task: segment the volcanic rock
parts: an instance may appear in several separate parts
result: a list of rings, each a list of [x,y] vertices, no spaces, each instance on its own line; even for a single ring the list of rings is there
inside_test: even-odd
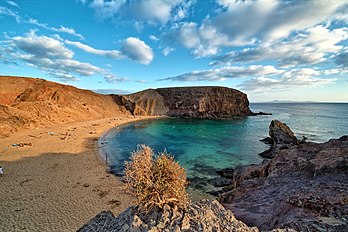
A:
[[[270,148],[263,152],[259,154],[261,157],[269,159],[273,158],[275,155],[279,150],[288,149],[289,145],[293,145],[298,144],[298,141],[296,137],[292,131],[286,124],[281,122],[277,120],[272,120],[270,125],[269,128],[269,133],[270,137],[265,138],[261,140],[259,140],[263,142],[270,145]],[[302,143],[305,143],[304,139]]]
[[[277,120],[272,120],[270,125],[269,128],[269,134],[270,136],[276,144],[295,144],[297,143],[297,139],[292,131],[286,124],[281,122]]]
[[[234,189],[222,195],[220,199],[224,206],[232,211],[238,220],[241,220],[251,226],[256,226],[262,230],[270,230],[274,228],[291,228],[300,231],[348,231],[348,136],[344,136],[339,139],[333,139],[321,144],[314,143],[290,144],[288,149],[278,150],[273,158],[260,165],[253,165],[236,168],[234,174]]]
[[[176,87],[174,88],[168,88],[150,89],[124,96],[123,97],[135,103],[135,109],[133,113],[136,115],[164,115],[178,117],[203,118],[229,118],[237,116],[244,116],[253,115],[249,108],[249,102],[246,94],[234,89],[223,87]]]
[[[165,231],[173,231],[177,232],[184,231],[201,231],[205,232],[217,231],[215,232],[224,231],[228,232],[239,231],[260,231],[255,227],[249,227],[241,221],[236,220],[233,214],[229,210],[225,210],[217,201],[203,200],[193,205],[188,206],[186,210],[175,209],[165,205],[162,209],[156,208],[147,213],[140,213],[138,206],[130,207],[115,218],[111,212],[101,212],[81,228],[77,231],[82,232],[90,232],[94,231],[105,232],[131,231],[135,232],[150,231],[156,232]]]

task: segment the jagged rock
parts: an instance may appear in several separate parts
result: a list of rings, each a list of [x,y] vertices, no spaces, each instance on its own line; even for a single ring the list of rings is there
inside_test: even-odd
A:
[[[277,120],[272,120],[270,125],[269,128],[269,134],[272,139],[273,139],[274,143],[279,144],[297,144],[297,139],[292,131],[286,124],[281,122]]]
[[[278,150],[272,159],[262,165],[247,166],[242,168],[235,168],[235,188],[227,193],[223,193],[220,199],[224,206],[232,211],[238,220],[241,220],[249,225],[256,226],[262,230],[270,230],[274,228],[291,228],[300,231],[348,231],[348,136],[344,136],[339,139],[333,139],[323,144],[308,143],[288,145],[288,149]]]
[[[262,142],[268,145],[272,145],[274,142],[272,138],[268,137],[265,138],[260,140]]]
[[[275,155],[279,150],[288,149],[289,145],[293,145],[298,144],[297,138],[296,137],[292,131],[286,124],[281,122],[277,120],[272,120],[270,125],[269,128],[269,133],[270,137],[265,138],[261,140],[259,140],[263,142],[270,145],[270,148],[265,151],[261,153],[259,153],[260,156],[264,158],[269,159],[273,158]],[[304,139],[303,142],[301,143],[304,143]]]
[[[88,231],[99,231],[103,228],[104,228],[113,221],[115,217],[111,211],[102,211],[89,221],[88,223],[78,230],[77,231],[77,232]]]
[[[131,207],[127,209],[115,218],[108,212],[102,212],[88,222],[88,223],[78,230],[80,232],[90,232],[94,231],[103,232],[130,231],[134,232],[151,231],[155,232],[166,231],[180,232],[181,231],[204,231],[209,232],[213,231],[217,232],[222,231],[230,232],[237,231],[260,231],[255,227],[249,227],[241,221],[236,220],[233,214],[229,211],[224,209],[223,206],[216,201],[203,200],[193,205],[191,205],[185,210],[174,209],[166,205],[163,209],[154,209],[147,213],[140,213],[138,207]]]
[[[249,108],[249,102],[246,94],[234,89],[223,87],[177,87],[173,88],[168,88],[150,89],[124,96],[123,97],[135,103],[134,115],[164,115],[178,117],[207,118],[230,118],[236,116],[244,116],[253,115]]]
[[[265,115],[272,115],[272,113],[268,113],[260,111],[261,112],[255,113],[253,113],[252,116]]]
[[[233,178],[234,170],[233,168],[227,168],[220,170],[216,171],[216,173],[220,175],[220,176],[224,178],[231,179]]]
[[[225,178],[221,178],[217,177],[218,178],[211,179],[210,182],[214,187],[223,187],[228,186],[232,184],[232,180],[230,179]]]

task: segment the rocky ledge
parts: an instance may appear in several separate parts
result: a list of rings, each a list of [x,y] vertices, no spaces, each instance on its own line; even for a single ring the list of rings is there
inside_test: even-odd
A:
[[[135,115],[164,115],[176,117],[205,118],[229,118],[237,116],[243,116],[254,115],[249,108],[249,102],[246,94],[234,89],[223,87],[176,87],[174,88],[168,88],[150,89],[128,95],[122,96],[124,105]]]
[[[98,214],[85,225],[77,231],[82,232],[90,232],[94,231],[103,232],[110,232],[131,231],[135,232],[150,231],[157,232],[168,231],[173,231],[177,232],[184,231],[204,231],[209,232],[213,231],[217,232],[222,231],[227,231],[231,232],[236,231],[246,231],[244,232],[260,231],[255,227],[249,227],[242,222],[235,219],[231,211],[226,210],[216,201],[203,200],[193,205],[191,205],[185,210],[174,209],[166,205],[162,210],[158,209],[155,209],[145,214],[140,212],[136,206],[127,209],[115,218],[111,211],[104,211]]]
[[[231,178],[232,184],[220,197],[220,201],[225,207],[233,212],[237,219],[242,221],[251,226],[256,226],[263,231],[275,228],[289,228],[301,231],[348,231],[348,136],[343,136],[338,139],[334,139],[322,144],[299,141],[288,126],[278,121],[272,121],[270,128],[270,138],[264,139],[272,147],[261,155],[267,158],[259,165],[240,166],[234,169],[228,169],[218,172],[225,178]]]

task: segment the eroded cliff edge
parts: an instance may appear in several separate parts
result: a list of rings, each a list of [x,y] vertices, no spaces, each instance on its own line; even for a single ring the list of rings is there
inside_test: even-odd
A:
[[[124,102],[128,101],[128,109],[135,115],[145,115],[149,116],[160,115],[164,115],[176,117],[207,118],[213,119],[220,118],[229,118],[237,116],[247,116],[253,114],[249,108],[249,103],[247,95],[237,90],[225,87],[205,86],[207,87],[180,87],[168,88],[150,89],[128,95],[123,96]]]

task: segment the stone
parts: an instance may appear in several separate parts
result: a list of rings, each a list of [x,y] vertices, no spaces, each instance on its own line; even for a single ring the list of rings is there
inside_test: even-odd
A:
[[[220,170],[216,171],[216,173],[220,175],[220,176],[224,178],[231,179],[233,178],[234,170],[233,168],[227,168]]]
[[[270,137],[265,138],[261,140],[259,140],[263,142],[270,145],[270,148],[258,154],[262,157],[268,159],[272,159],[279,150],[289,149],[289,145],[295,145],[301,143],[305,143],[305,139],[300,142],[299,143],[296,137],[290,128],[284,123],[277,120],[272,120],[269,127],[269,133]]]
[[[275,144],[297,144],[297,139],[292,131],[286,124],[281,122],[277,120],[272,120],[270,125],[269,128],[269,132],[270,138],[272,138]]]
[[[189,205],[187,209],[177,209],[167,206],[162,209],[154,209],[146,213],[140,213],[139,209],[136,205],[127,209],[118,216],[116,218],[105,212],[99,214],[78,230],[80,232],[88,232],[97,231],[101,232],[114,231],[132,231],[136,232],[147,231],[170,231],[181,232],[196,231],[209,232],[214,231],[219,232],[226,231],[231,232],[236,231],[255,232],[260,231],[255,227],[250,227],[235,218],[231,211],[224,209],[223,206],[216,201],[206,200],[202,200],[193,205]],[[155,217],[156,219],[156,223],[148,224],[150,217],[152,221]],[[156,217],[152,216],[155,212]]]
[[[235,186],[231,191],[223,193],[220,197],[220,201],[226,208],[231,210],[238,219],[252,226],[256,226],[263,231],[269,231],[276,228],[286,228],[301,231],[348,231],[348,137],[344,136],[338,139],[332,139],[325,143],[293,143],[287,144],[287,149],[277,149],[272,158],[260,165],[252,165],[235,168],[233,182]]]

